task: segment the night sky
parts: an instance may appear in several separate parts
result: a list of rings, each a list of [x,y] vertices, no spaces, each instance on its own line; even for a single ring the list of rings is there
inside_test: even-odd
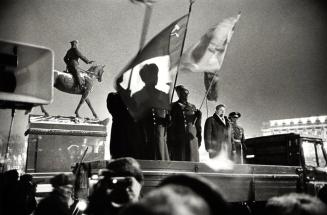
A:
[[[327,7],[325,1],[311,0],[196,0],[193,6],[186,38],[185,50],[200,39],[207,30],[227,17],[234,16],[241,10],[242,14],[228,48],[223,65],[220,71],[219,102],[208,102],[208,113],[205,104],[201,110],[203,114],[203,121],[214,112],[214,107],[219,103],[224,103],[227,107],[227,112],[238,111],[243,115],[238,122],[245,128],[246,138],[261,135],[262,122],[277,119],[323,115],[327,115],[327,66],[326,62],[327,50]],[[144,5],[133,4],[125,0],[0,0],[0,39],[16,41],[44,46],[53,49],[55,56],[55,68],[59,70],[65,69],[63,58],[70,45],[69,41],[77,38],[80,42],[80,49],[88,58],[106,66],[102,83],[96,83],[90,97],[96,111],[102,120],[110,116],[106,108],[106,99],[108,92],[114,91],[113,84],[115,76],[121,71],[138,51],[144,12]],[[147,41],[172,22],[188,12],[189,0],[158,0],[153,7]],[[190,90],[189,101],[199,107],[204,95],[203,73],[180,73],[176,84],[182,84]],[[63,93],[55,89],[53,103],[46,108],[53,115],[73,116],[80,97]],[[23,111],[17,111],[14,126],[14,133],[23,133],[27,125],[27,117]],[[10,110],[0,110],[1,132],[7,134],[10,123]],[[81,115],[85,117],[93,117],[87,106],[82,106]],[[88,66],[81,62],[81,67],[87,70]],[[36,108],[32,113],[37,114],[42,113]]]

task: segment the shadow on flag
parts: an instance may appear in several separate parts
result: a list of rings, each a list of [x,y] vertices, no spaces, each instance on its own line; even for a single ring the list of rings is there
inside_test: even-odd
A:
[[[146,113],[153,108],[160,108],[168,110],[170,109],[170,96],[172,89],[172,76],[170,70],[179,62],[182,49],[182,45],[185,35],[188,15],[185,15],[172,23],[153,38],[136,56],[120,74],[116,77],[116,89],[127,107],[132,117],[137,121],[141,119],[144,115]]]

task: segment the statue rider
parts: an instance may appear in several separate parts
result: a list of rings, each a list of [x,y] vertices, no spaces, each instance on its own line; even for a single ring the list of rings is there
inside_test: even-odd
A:
[[[83,86],[81,78],[80,73],[78,66],[79,65],[78,60],[80,59],[84,61],[85,63],[90,64],[94,62],[89,60],[84,56],[82,54],[78,49],[79,40],[74,40],[69,43],[71,43],[71,47],[67,52],[64,58],[64,61],[66,64],[68,72],[71,73],[74,79],[75,83],[75,85],[79,86],[82,91],[86,90],[85,89],[85,87]]]

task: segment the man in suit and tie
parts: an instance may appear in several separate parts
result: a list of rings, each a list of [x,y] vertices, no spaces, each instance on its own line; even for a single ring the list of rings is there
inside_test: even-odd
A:
[[[227,157],[229,157],[230,159],[231,153],[231,127],[230,123],[228,119],[225,115],[226,109],[225,105],[221,104],[220,104],[216,106],[216,110],[214,114],[206,120],[204,128],[204,135],[205,147],[209,154],[209,158],[214,158],[222,153],[226,153]]]

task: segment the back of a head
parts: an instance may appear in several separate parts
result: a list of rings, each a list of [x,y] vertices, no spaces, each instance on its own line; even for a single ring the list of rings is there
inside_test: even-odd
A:
[[[15,181],[17,181],[19,177],[19,174],[17,170],[15,169],[11,169],[13,170],[9,170],[5,172],[4,173],[4,178],[8,180]]]
[[[218,187],[206,179],[197,175],[176,174],[178,175],[173,175],[166,178],[159,184],[159,187],[147,193],[141,201],[127,208],[123,214],[126,215],[133,214],[154,215],[158,214],[163,215],[177,215],[181,214],[186,215],[193,215],[197,214],[206,215],[212,215],[217,214],[224,215],[229,214],[229,210],[228,205]]]
[[[217,214],[224,215],[229,214],[229,206],[223,194],[218,186],[207,179],[198,175],[192,174],[178,174],[167,177],[160,184],[160,186],[165,186],[171,184],[179,185],[188,187],[194,192],[203,198],[208,204],[210,208],[211,214]]]
[[[23,182],[32,182],[33,180],[33,176],[29,174],[25,174],[21,176],[20,177],[20,181]]]
[[[208,204],[204,199],[187,187],[179,185],[169,185],[155,189],[150,192],[145,196],[137,203],[131,205],[124,210],[122,214],[125,215],[139,214],[146,215],[158,215],[156,214],[165,215],[195,215],[199,214],[204,215],[210,215],[210,208]]]
[[[59,174],[50,179],[50,181],[51,185],[55,188],[61,187],[62,186],[73,185],[74,183],[75,178],[74,175],[70,174]]]
[[[327,208],[325,204],[316,197],[301,193],[292,193],[278,197],[273,197],[269,199],[266,205],[266,214],[269,215],[277,215],[275,214],[282,215],[326,215],[327,213]]]
[[[9,187],[14,186],[16,185],[18,181],[19,175],[18,171],[15,169],[11,169],[13,170],[9,170],[5,172],[4,171],[3,178],[3,187],[4,189],[8,189]]]
[[[146,85],[150,85],[157,84],[158,80],[158,74],[159,70],[157,66],[158,65],[151,63],[153,64],[147,64],[143,66],[139,73],[142,80],[145,84]]]

